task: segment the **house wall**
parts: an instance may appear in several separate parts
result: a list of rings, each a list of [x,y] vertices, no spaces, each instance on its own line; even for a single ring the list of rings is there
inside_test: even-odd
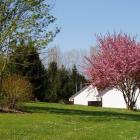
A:
[[[118,90],[114,88],[112,89],[111,89],[105,93],[102,97],[102,105],[103,107],[118,108],[126,108],[126,106],[123,96],[122,92],[121,92]]]
[[[98,93],[97,89],[90,86],[88,88],[83,91],[74,98],[74,104],[83,105],[88,105],[88,101],[97,101],[96,96]]]
[[[126,104],[124,100],[124,98],[122,92],[114,88],[110,90],[105,93],[102,97],[102,105],[103,107],[118,108],[126,108]],[[139,109],[140,109],[140,96],[139,96],[137,101],[136,104],[136,108]],[[138,92],[137,90],[136,95]]]
[[[102,97],[102,103],[102,107],[117,108],[126,108],[126,104],[124,100],[123,94],[118,90],[114,88],[112,89],[110,89],[106,91],[105,92]],[[78,95],[74,97],[74,104],[81,105],[88,105],[88,101],[98,101],[101,99],[100,97],[99,100],[97,99],[97,95],[99,95],[98,91],[96,87],[89,86],[89,87],[84,90],[78,94]],[[136,103],[136,108],[139,109],[140,109],[140,95]]]
[[[140,94],[139,96],[136,103],[136,108],[139,109],[140,109]]]

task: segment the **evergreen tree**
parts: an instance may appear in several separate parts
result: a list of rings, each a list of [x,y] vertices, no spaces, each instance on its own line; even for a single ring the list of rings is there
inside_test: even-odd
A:
[[[71,78],[73,84],[73,88],[72,93],[79,91],[78,90],[78,74],[77,69],[75,64],[72,69]]]
[[[58,96],[58,100],[64,99],[68,98],[69,93],[68,88],[68,84],[70,80],[70,78],[69,71],[65,69],[65,68],[62,64],[62,68],[60,68],[57,74],[56,81],[57,85],[57,89],[58,93],[57,91]]]
[[[41,61],[38,53],[36,48],[33,46],[32,42],[26,45],[26,44],[22,42],[13,52],[10,57],[11,66],[10,69],[11,73],[14,73],[19,74],[23,76],[28,79],[31,83],[33,88],[33,93],[34,97],[41,101],[43,100],[45,95],[44,96],[46,81],[46,72],[44,67]]]
[[[48,67],[47,74],[47,85],[45,97],[45,100],[51,102],[56,102],[57,100],[57,87],[56,78],[58,70],[57,65],[57,63],[55,62],[51,62]]]
[[[49,65],[47,73],[48,77],[48,84],[46,94],[46,101],[55,102],[59,102],[57,101],[64,100],[64,101],[68,100],[69,97],[76,93],[76,85],[77,87],[77,91],[81,90],[80,89],[80,84],[83,83],[83,85],[86,81],[85,77],[78,73],[76,66],[74,64],[72,71],[68,70],[62,65],[62,67],[58,69],[57,67],[57,63],[55,62],[51,62]]]
[[[81,90],[81,88],[83,88],[85,86],[86,80],[84,76],[79,73],[76,67],[76,65],[74,65],[72,69],[71,79],[73,84],[74,84],[73,87],[74,85],[73,89],[73,93],[75,92],[79,92],[77,91]]]

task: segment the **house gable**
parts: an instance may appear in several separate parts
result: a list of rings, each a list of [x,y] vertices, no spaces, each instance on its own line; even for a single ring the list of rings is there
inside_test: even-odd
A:
[[[76,94],[69,98],[69,101],[74,101],[74,104],[87,105],[88,105],[88,102],[91,101],[97,101],[97,98],[98,92],[97,88],[92,86],[93,85],[91,85],[87,87],[82,90]]]

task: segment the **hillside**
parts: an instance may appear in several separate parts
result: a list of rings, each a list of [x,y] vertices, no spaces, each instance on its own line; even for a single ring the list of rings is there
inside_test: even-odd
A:
[[[43,103],[27,103],[24,107],[25,113],[18,114],[0,113],[0,139],[3,140],[61,140],[117,140],[140,140],[140,112],[131,112],[126,110],[114,109],[107,109],[91,107],[84,106],[66,105],[59,104]]]

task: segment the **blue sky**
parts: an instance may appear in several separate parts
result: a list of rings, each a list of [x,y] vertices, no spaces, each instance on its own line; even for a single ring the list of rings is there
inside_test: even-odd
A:
[[[75,49],[80,50],[80,49],[84,50],[88,50],[90,46],[95,46],[96,44],[96,40],[94,35],[99,33],[104,34],[108,32],[124,32],[133,35],[138,35],[138,40],[140,37],[140,0],[56,0],[55,5],[53,11],[53,15],[57,18],[57,22],[58,26],[62,27],[61,31],[50,45],[51,46],[57,45],[64,51]]]

